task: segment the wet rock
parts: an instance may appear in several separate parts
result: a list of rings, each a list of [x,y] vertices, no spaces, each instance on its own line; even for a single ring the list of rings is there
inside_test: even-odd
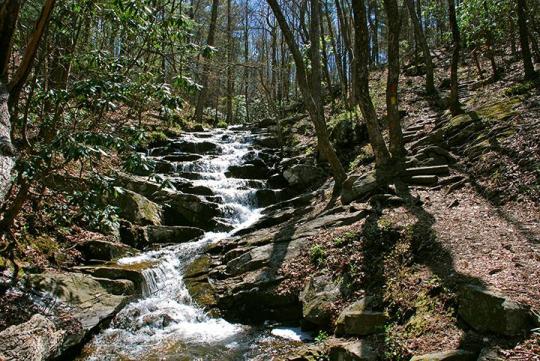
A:
[[[124,265],[113,265],[93,267],[78,267],[77,270],[88,273],[99,279],[104,278],[114,280],[127,280],[132,282],[137,294],[141,294],[145,280],[142,272],[146,269],[150,268],[154,265],[151,263],[140,263],[142,264]]]
[[[260,147],[269,148],[280,148],[281,144],[280,140],[276,137],[270,136],[266,136],[264,137],[258,137],[254,139],[253,144]]]
[[[65,335],[65,331],[57,329],[54,323],[43,315],[36,314],[27,322],[17,325],[11,326],[0,332],[0,359],[7,361],[16,361],[20,360],[31,361],[43,361],[51,359],[57,353],[61,346]]]
[[[145,225],[159,225],[161,222],[161,210],[159,206],[142,195],[126,189],[119,194],[118,203],[120,210],[120,216],[125,219],[136,224]]]
[[[198,258],[187,267],[184,273],[184,278],[192,278],[201,276],[208,273],[210,269],[211,262],[211,258],[208,256],[203,256]]]
[[[324,180],[326,176],[325,172],[321,168],[314,166],[303,164],[298,164],[286,169],[283,173],[284,177],[291,186],[297,186],[313,188],[321,184]]]
[[[171,174],[176,172],[176,168],[174,164],[168,161],[163,160],[159,160],[155,162],[154,171],[156,173],[167,174]]]
[[[341,335],[364,336],[382,332],[384,328],[386,317],[384,313],[370,310],[369,304],[372,300],[368,297],[365,297],[346,308],[339,316],[336,322],[335,334],[339,336]]]
[[[245,165],[234,166],[230,166],[226,174],[227,177],[246,179],[267,179],[270,171],[264,164],[243,164]]]
[[[269,188],[273,189],[277,189],[284,188],[288,186],[288,182],[287,181],[283,176],[283,174],[275,174],[271,176],[268,179],[267,183]]]
[[[214,226],[213,219],[214,218],[220,215],[219,207],[218,204],[205,201],[198,196],[180,193],[172,195],[165,208],[164,215],[165,224],[169,225],[190,226],[197,227],[208,230]]]
[[[202,156],[198,154],[184,153],[176,153],[168,155],[167,155],[163,157],[163,161],[164,160],[172,162],[185,162],[196,161],[202,158]]]
[[[179,141],[171,144],[171,149],[172,149],[186,153],[192,153],[199,154],[212,153],[217,152],[218,148],[217,144],[207,141],[199,142],[195,143],[186,141]]]
[[[527,333],[534,327],[533,318],[530,310],[528,306],[515,302],[500,294],[485,289],[475,285],[466,285],[460,288],[458,296],[458,313],[469,325],[478,331],[483,332],[490,332],[507,336],[515,336]]]
[[[111,319],[129,300],[130,296],[117,295],[110,293],[99,280],[87,274],[79,273],[58,273],[49,272],[42,274],[30,276],[27,280],[28,285],[34,290],[44,292],[58,297],[61,301],[70,306],[70,310],[71,316],[79,322],[81,327],[74,330],[64,338],[60,352],[64,351],[72,347],[81,343],[85,337],[99,327],[101,323]]]
[[[410,361],[476,361],[476,354],[472,352],[468,351],[460,350],[455,350],[451,351],[441,352],[412,357]]]
[[[282,201],[290,197],[291,193],[286,190],[278,190],[264,189],[260,189],[255,192],[255,198],[257,207],[263,208],[268,206]]]
[[[136,294],[135,286],[133,282],[129,280],[125,279],[116,279],[102,278],[94,277],[94,279],[100,283],[102,287],[106,289],[110,293],[114,295],[120,295],[131,296]]]
[[[373,349],[366,340],[348,341],[336,340],[332,340],[328,342],[329,354],[329,361],[373,361],[377,360],[377,355]]]
[[[302,303],[302,308],[303,318],[312,324],[323,327],[327,326],[330,324],[332,316],[332,303],[340,296],[339,286],[328,276],[323,275],[310,279],[306,284],[304,289],[300,294],[300,300]]]
[[[364,175],[352,175],[344,182],[342,190],[341,199],[343,203],[349,203],[355,200],[359,200],[365,198],[380,187],[376,177],[375,172],[371,172]]]
[[[91,240],[88,240],[77,246],[77,250],[81,252],[82,257],[87,261],[92,260],[106,261],[110,261],[114,259],[126,256],[135,254],[137,252],[135,250],[121,243],[106,241],[104,240],[95,239]]]
[[[193,227],[179,226],[147,226],[146,229],[147,238],[149,244],[164,243],[181,243],[190,242],[196,240],[204,235],[204,231],[201,229]]]

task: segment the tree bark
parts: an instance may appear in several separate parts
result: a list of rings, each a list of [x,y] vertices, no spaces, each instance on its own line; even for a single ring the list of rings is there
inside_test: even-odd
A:
[[[227,93],[226,116],[226,120],[227,124],[233,124],[233,93],[234,89],[233,72],[233,56],[232,21],[232,5],[231,0],[227,0]]]
[[[419,44],[423,54],[426,70],[426,90],[427,94],[435,94],[436,90],[434,84],[434,73],[432,57],[430,51],[421,23],[416,11],[414,4],[414,0],[406,0],[406,4],[408,8],[412,23],[416,36],[416,38]]]
[[[527,27],[527,22],[525,10],[526,8],[526,4],[525,0],[517,0],[517,6],[518,22],[520,42],[522,59],[524,68],[524,74],[525,80],[534,80],[537,75],[534,69],[531,57],[531,53],[529,43],[529,35]]]

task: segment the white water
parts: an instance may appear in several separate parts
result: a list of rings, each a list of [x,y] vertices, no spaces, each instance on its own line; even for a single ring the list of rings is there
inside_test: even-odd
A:
[[[210,188],[217,196],[221,196],[225,202],[221,205],[225,220],[234,226],[234,230],[229,233],[218,233],[208,232],[201,240],[146,252],[140,255],[119,260],[120,264],[134,264],[150,262],[158,265],[143,272],[145,282],[142,299],[126,306],[115,318],[108,329],[97,335],[88,348],[91,354],[85,360],[159,360],[163,359],[180,360],[220,360],[247,359],[245,349],[253,349],[253,339],[259,337],[254,330],[246,326],[230,323],[222,319],[211,318],[191,299],[183,279],[184,267],[196,258],[209,243],[216,242],[227,237],[233,232],[251,224],[260,217],[260,210],[254,207],[254,189],[250,189],[246,180],[228,178],[224,175],[230,165],[242,164],[242,159],[250,150],[250,137],[248,132],[225,130],[216,132],[209,138],[207,136],[199,138],[196,133],[187,135],[182,138],[191,142],[211,141],[219,144],[220,150],[218,155],[207,155],[198,161],[178,163],[177,170],[183,172],[195,172],[203,174],[204,179],[192,181],[195,186],[201,185]],[[273,335],[301,340],[303,336],[296,332],[279,329]]]

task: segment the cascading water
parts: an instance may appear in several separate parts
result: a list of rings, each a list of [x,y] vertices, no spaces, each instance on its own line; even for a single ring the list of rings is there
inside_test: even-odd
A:
[[[239,165],[251,150],[251,134],[246,131],[229,129],[202,133],[193,133],[183,136],[181,140],[192,143],[209,142],[217,143],[218,149],[214,155],[206,155],[195,161],[177,163],[177,173],[197,173],[201,179],[191,181],[194,186],[203,186],[211,189],[214,195],[222,199],[221,208],[223,218],[233,229],[228,232],[207,232],[203,238],[195,242],[185,243],[143,253],[135,257],[120,259],[119,264],[135,264],[152,262],[155,266],[144,271],[143,297],[125,307],[113,320],[110,327],[101,333],[84,349],[82,360],[235,360],[268,359],[257,355],[256,344],[271,338],[269,331],[236,324],[210,317],[192,301],[183,279],[184,268],[199,255],[209,243],[216,242],[253,223],[260,217],[260,210],[255,207],[254,195],[256,190],[250,187],[250,181],[226,177],[225,173],[231,165]]]

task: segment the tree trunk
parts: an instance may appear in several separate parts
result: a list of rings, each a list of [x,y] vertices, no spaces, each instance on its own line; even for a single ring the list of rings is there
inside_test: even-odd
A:
[[[531,57],[531,53],[529,45],[529,36],[527,26],[527,22],[525,10],[526,6],[525,0],[517,0],[517,6],[518,22],[521,51],[522,58],[524,69],[525,80],[534,80],[537,76],[535,72]]]
[[[336,185],[340,186],[346,177],[346,173],[337,156],[330,142],[324,116],[323,106],[321,100],[321,87],[320,82],[321,76],[320,72],[321,68],[320,63],[319,41],[320,37],[319,14],[320,9],[318,0],[311,0],[311,22],[310,27],[311,33],[312,47],[310,53],[312,73],[309,80],[304,60],[298,45],[290,28],[278,4],[277,0],[267,0],[277,20],[294,59],[298,83],[307,110],[314,125],[317,137],[319,150],[324,157],[330,164]]]
[[[209,76],[208,73],[209,71],[208,56],[203,56],[203,62],[201,78],[201,89],[198,96],[194,118],[197,123],[202,123],[203,114],[204,108],[206,104],[208,92],[208,80]],[[219,0],[212,0],[211,16],[208,35],[207,41],[207,45],[211,47],[214,46],[215,40],[215,34],[217,22],[218,9],[219,5]]]
[[[226,116],[226,120],[227,124],[233,124],[233,93],[234,89],[233,74],[233,62],[232,60],[233,56],[232,51],[233,53],[232,24],[232,8],[231,0],[227,0],[227,95]]]
[[[450,97],[448,103],[450,111],[454,116],[462,113],[461,105],[459,101],[458,86],[458,69],[460,53],[460,43],[461,43],[459,30],[456,17],[455,0],[448,0],[448,6],[449,20],[452,33],[453,47],[451,66],[451,75],[450,73],[451,84]]]
[[[397,162],[396,166],[404,163],[405,152],[403,144],[403,138],[400,119],[398,95],[399,75],[400,68],[399,49],[400,19],[399,8],[397,0],[384,0],[384,5],[387,16],[388,30],[388,70],[386,96],[387,114],[390,142],[389,149],[393,159]]]
[[[425,64],[426,72],[426,90],[427,94],[435,94],[436,90],[434,84],[434,74],[432,58],[428,44],[419,18],[416,13],[414,4],[414,0],[406,0],[406,4],[408,8],[415,34],[423,54]]]
[[[375,156],[377,169],[381,170],[389,163],[389,153],[380,130],[376,112],[369,92],[369,75],[368,71],[369,43],[365,4],[364,0],[353,1],[352,6],[354,17],[355,40],[354,43],[354,60],[353,65],[356,69],[355,73],[357,78],[355,82],[358,88],[356,94],[356,102],[359,106],[366,124],[371,145]]]

